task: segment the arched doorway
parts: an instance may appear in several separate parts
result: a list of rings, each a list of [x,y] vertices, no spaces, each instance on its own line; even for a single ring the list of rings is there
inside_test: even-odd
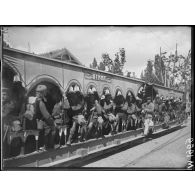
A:
[[[49,106],[50,104],[49,108],[50,112],[52,112],[54,105],[62,100],[63,94],[62,96],[62,92],[59,86],[51,80],[49,79],[41,79],[37,81],[36,84],[35,84],[29,89],[28,93],[28,97],[35,96],[36,96],[36,89],[38,85],[45,85],[47,88],[47,93],[46,98],[48,102],[49,100]]]
[[[24,101],[26,93],[26,90],[24,86],[23,86],[24,84],[21,79],[21,76],[17,70],[5,63],[3,63],[2,72],[2,103],[4,107],[4,103],[9,102],[13,102],[13,107],[11,112],[9,112],[10,114],[15,116],[19,116],[20,113],[22,108],[22,105]]]

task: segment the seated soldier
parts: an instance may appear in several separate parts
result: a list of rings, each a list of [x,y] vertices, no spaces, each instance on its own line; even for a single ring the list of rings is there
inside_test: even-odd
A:
[[[159,101],[159,115],[160,119],[159,120],[160,122],[164,122],[164,118],[166,111],[166,107],[165,102],[166,102],[163,96],[161,96],[161,99]]]
[[[144,134],[146,137],[150,135],[151,133],[152,128],[154,124],[152,120],[154,112],[154,105],[151,100],[151,97],[147,97],[147,102],[143,104],[142,109],[144,110],[142,110],[145,114],[144,129]]]
[[[172,98],[173,97],[169,98],[167,106],[167,109],[170,121],[172,121],[174,119],[173,114],[173,110],[172,103],[171,102]]]
[[[30,130],[37,129],[37,126],[35,116],[35,107],[36,97],[32,97],[32,96],[28,98],[28,101],[26,105],[26,109],[24,113],[23,114],[23,128],[26,130]]]
[[[167,95],[166,99],[163,100],[163,102],[165,106],[164,107],[164,114],[163,112],[164,117],[163,126],[162,124],[163,128],[168,128],[169,126],[170,117],[169,112],[169,99]]]
[[[70,130],[70,134],[68,138],[67,145],[68,146],[70,146],[73,141],[74,136],[78,135],[80,132],[80,141],[83,141],[86,133],[86,121],[84,117],[84,111],[85,113],[84,104],[84,97],[80,90],[78,85],[76,85],[75,84],[74,89],[72,85],[67,93],[67,98],[69,102],[70,108],[70,113],[69,117],[72,118],[72,126]]]
[[[103,136],[102,127],[103,123],[102,114],[102,109],[99,103],[99,97],[97,92],[95,88],[93,87],[91,88],[89,88],[88,93],[85,99],[86,107],[87,111],[86,113],[86,117],[88,121],[87,131],[86,138],[87,139],[96,137],[97,138],[101,136],[102,138]]]
[[[138,128],[142,128],[143,124],[142,115],[141,116],[142,106],[142,99],[141,99],[138,97],[136,97],[136,112],[137,110],[136,115],[137,119],[136,130]]]
[[[131,92],[128,92],[127,96],[126,97],[126,102],[128,106],[127,107],[127,130],[134,130],[136,129],[137,119],[136,113],[137,111],[137,107],[135,101],[135,100],[132,95]]]
[[[176,101],[174,96],[171,100],[171,105],[173,109],[172,113],[174,121],[176,118]]]
[[[159,110],[160,102],[160,98],[158,94],[157,94],[154,101],[154,123],[157,124],[159,123],[160,119]]]
[[[125,129],[126,121],[126,109],[128,108],[125,108],[125,100],[121,92],[122,91],[117,91],[114,99],[114,103],[115,111],[114,109],[115,113],[117,122],[117,132],[120,132],[124,130]]]
[[[106,95],[102,95],[100,102],[100,104],[102,108],[102,110],[104,114],[101,116],[103,116],[104,124],[103,123],[104,128],[107,128],[109,124],[111,127],[111,132],[110,132],[112,135],[116,133],[115,126],[116,128],[116,118],[113,113],[113,103],[111,95],[108,89],[106,89],[104,93]]]

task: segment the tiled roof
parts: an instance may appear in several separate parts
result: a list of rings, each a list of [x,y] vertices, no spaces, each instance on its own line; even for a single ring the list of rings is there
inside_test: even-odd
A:
[[[48,58],[57,59],[63,61],[72,62],[70,63],[75,63],[75,64],[83,66],[83,65],[69,50],[65,48],[61,49],[55,50],[45,53],[41,54],[38,55],[43,56]]]

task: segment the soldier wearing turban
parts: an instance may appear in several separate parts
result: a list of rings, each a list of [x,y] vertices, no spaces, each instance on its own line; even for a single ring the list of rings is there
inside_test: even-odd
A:
[[[102,114],[102,109],[99,103],[99,96],[95,88],[96,87],[90,87],[88,90],[87,95],[85,99],[87,111],[87,118],[88,122],[86,139],[90,138],[91,136],[93,139],[94,135],[96,137],[103,136],[102,127],[103,123]]]
[[[70,130],[70,134],[68,138],[67,145],[70,146],[73,141],[74,136],[79,134],[80,132],[81,138],[80,136],[80,141],[82,141],[84,140],[84,136],[86,133],[86,121],[84,115],[84,110],[85,112],[84,105],[84,97],[78,85],[76,83],[74,86],[70,86],[70,87],[66,95],[69,103],[70,108],[69,111],[69,116],[72,120],[72,125]]]
[[[127,130],[135,130],[136,128],[137,120],[136,111],[137,113],[137,108],[135,99],[132,94],[131,92],[128,92],[126,96],[127,110]]]
[[[126,110],[127,108],[125,106],[125,99],[120,90],[118,90],[115,95],[114,101],[115,107],[115,112],[117,123],[117,132],[120,132],[124,130],[125,129],[126,121]]]
[[[116,132],[115,128],[116,126],[116,118],[113,113],[113,109],[114,105],[112,99],[112,97],[109,90],[107,88],[103,93],[102,98],[101,96],[100,104],[103,110],[103,118],[105,122],[104,124],[105,130],[110,124],[111,130],[110,134],[115,134]]]

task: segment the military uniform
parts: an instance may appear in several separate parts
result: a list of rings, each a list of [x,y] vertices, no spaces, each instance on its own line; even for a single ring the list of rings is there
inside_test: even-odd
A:
[[[159,123],[160,119],[159,106],[160,108],[160,99],[159,95],[157,95],[154,101],[154,123]]]
[[[114,104],[115,110],[114,108],[116,117],[117,125],[117,132],[120,132],[124,130],[125,129],[126,121],[126,111],[127,107],[125,105],[125,100],[123,96],[120,91],[118,91],[115,97],[114,102],[115,106]]]
[[[114,114],[113,113],[113,107],[114,105],[112,100],[111,99],[111,94],[107,91],[106,91],[104,96],[103,94],[100,101],[101,107],[102,105],[103,113],[105,113],[101,116],[103,116],[104,123],[103,125],[106,130],[110,124],[111,130],[110,134],[115,134],[116,132],[115,128],[116,126],[116,118]]]
[[[35,105],[35,109],[37,124],[37,129],[41,130],[40,131],[38,143],[39,143],[39,147],[43,146],[43,144],[46,148],[53,148],[54,146],[54,142],[55,126],[54,121],[51,115],[52,114],[52,110],[50,110],[50,106],[49,103],[45,97],[45,95],[47,88],[45,85],[38,85],[35,91],[43,95],[41,97],[37,97]]]
[[[79,132],[81,136],[79,141],[83,141],[85,133],[86,133],[86,121],[84,115],[84,99],[83,95],[80,91],[78,86],[76,85],[75,85],[73,90],[73,87],[70,87],[69,92],[68,90],[67,97],[69,102],[70,108],[70,118],[72,118],[72,126],[70,130],[70,134],[68,138],[67,145],[71,145],[72,142],[75,135],[78,136]]]
[[[127,109],[126,111],[127,115],[127,130],[135,130],[137,127],[137,110],[139,110],[139,109],[136,104],[136,101],[134,101],[132,94],[129,92],[126,97],[126,101]]]
[[[128,125],[127,129],[134,130],[136,129],[137,120],[136,111],[137,113],[137,108],[136,103],[130,103],[130,105],[128,105],[127,111],[128,119],[127,117]]]
[[[142,109],[143,107],[143,111],[145,114],[144,129],[144,134],[146,137],[149,133],[149,129],[151,126],[152,128],[154,124],[152,120],[154,112],[154,105],[151,101],[150,103],[144,103]],[[149,98],[148,96],[147,100],[149,99],[151,100],[150,96]]]
[[[103,128],[102,110],[102,109],[99,103],[99,97],[97,92],[95,88],[93,86],[92,90],[91,88],[88,90],[88,94],[85,100],[87,109],[87,114],[88,123],[87,130],[86,139],[88,139],[91,137],[96,137],[103,136],[102,128]],[[94,127],[96,128],[93,128]]]

